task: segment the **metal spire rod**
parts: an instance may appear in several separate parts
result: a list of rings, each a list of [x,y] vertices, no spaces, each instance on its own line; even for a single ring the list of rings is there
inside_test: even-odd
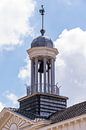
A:
[[[38,11],[41,13],[42,17],[42,29],[40,31],[42,35],[43,36],[45,32],[44,27],[44,12],[45,14],[44,6],[42,5],[40,6],[43,8]]]

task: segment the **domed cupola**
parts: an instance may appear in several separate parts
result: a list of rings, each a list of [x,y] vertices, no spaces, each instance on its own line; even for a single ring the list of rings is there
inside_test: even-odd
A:
[[[53,44],[52,40],[47,37],[43,36],[40,36],[36,38],[32,41],[31,48],[36,47],[46,47],[53,48]]]

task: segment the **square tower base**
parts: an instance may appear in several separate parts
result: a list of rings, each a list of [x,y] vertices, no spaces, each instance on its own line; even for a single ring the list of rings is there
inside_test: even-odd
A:
[[[33,116],[34,114],[34,118],[43,118],[47,119],[49,116],[57,111],[59,112],[60,111],[65,109],[67,105],[67,100],[68,98],[63,96],[48,94],[47,94],[38,93],[34,94],[30,96],[26,96],[20,99],[19,98],[20,106],[19,110],[23,112],[24,111],[26,111],[32,114]]]

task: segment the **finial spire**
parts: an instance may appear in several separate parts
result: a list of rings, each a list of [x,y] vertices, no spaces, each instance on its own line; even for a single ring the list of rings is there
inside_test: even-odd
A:
[[[45,32],[44,27],[44,12],[45,14],[44,6],[42,5],[40,6],[43,8],[38,11],[41,13],[42,17],[42,29],[40,31],[42,36],[43,36]]]

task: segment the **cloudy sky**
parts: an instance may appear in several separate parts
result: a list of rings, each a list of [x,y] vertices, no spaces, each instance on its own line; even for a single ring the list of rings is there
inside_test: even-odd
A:
[[[67,96],[69,97],[68,104],[68,106],[72,105],[79,102],[86,100],[86,13],[85,15],[86,9],[86,1],[84,0],[0,0],[0,109],[1,111],[3,107],[18,107],[18,104],[17,99],[25,95],[26,95],[26,84],[30,85],[30,61],[28,56],[26,50],[30,48],[31,43],[34,37],[36,37],[40,35],[39,31],[41,27],[41,17],[39,13],[39,11],[41,4],[45,4],[44,5],[46,11],[45,16],[45,23],[46,35],[52,39],[54,43],[56,48],[58,48],[59,52],[59,55],[57,56],[56,63],[56,84],[58,81],[58,85],[61,86],[60,91],[60,95]]]

